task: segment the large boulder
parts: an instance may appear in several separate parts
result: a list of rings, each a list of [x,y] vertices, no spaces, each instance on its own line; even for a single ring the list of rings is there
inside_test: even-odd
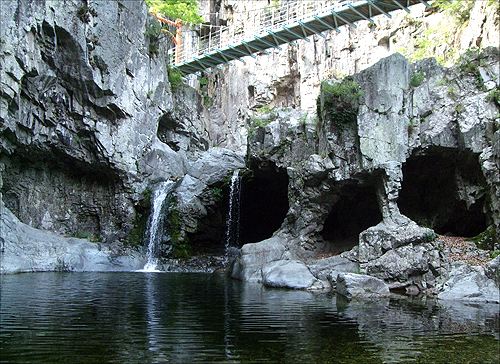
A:
[[[366,275],[349,273],[342,273],[338,275],[336,286],[337,293],[349,299],[354,298],[369,298],[386,297],[390,295],[389,287],[383,280]]]
[[[453,267],[448,278],[443,285],[443,290],[438,296],[439,299],[446,300],[458,300],[476,302],[483,302],[500,303],[500,291],[494,280],[487,277],[482,269],[478,267],[477,268],[471,267],[466,264],[458,261]]]
[[[307,267],[303,262],[295,260],[283,260],[269,263],[263,266],[262,271],[262,275],[263,279],[262,282],[265,286],[277,288],[304,289],[318,289],[325,288],[325,285],[313,276]]]
[[[284,240],[278,236],[276,236],[261,242],[246,244],[242,247],[238,256],[231,267],[230,277],[244,281],[255,282],[262,282],[262,271],[264,266],[269,263],[285,259],[287,251]]]
[[[361,233],[359,239],[359,263],[366,263],[380,257],[390,250],[403,246],[411,244],[417,244],[427,242],[434,240],[435,235],[432,229],[419,227],[416,223],[408,219],[406,223],[401,225],[389,224],[382,222],[375,226],[369,228]]]
[[[412,277],[420,276],[430,271],[437,273],[441,266],[439,251],[430,243],[413,246],[412,244],[390,250],[380,257],[362,265],[362,269],[365,273],[387,281],[407,281]]]

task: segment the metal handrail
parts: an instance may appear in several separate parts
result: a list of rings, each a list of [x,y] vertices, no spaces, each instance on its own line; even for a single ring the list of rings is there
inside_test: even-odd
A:
[[[198,58],[221,49],[225,49],[232,45],[247,41],[253,40],[256,36],[261,37],[268,34],[268,31],[276,31],[283,28],[283,26],[291,26],[299,21],[306,21],[313,18],[314,15],[319,15],[332,11],[330,10],[340,11],[347,7],[347,0],[309,1],[298,0],[285,3],[281,6],[263,8],[249,11],[245,22],[233,23],[227,26],[216,26],[203,24],[191,28],[199,34],[207,33],[204,36],[198,37],[196,44],[192,45],[185,44],[185,37],[182,44],[176,46],[173,52],[176,56],[175,65]],[[357,0],[350,3],[355,4]]]

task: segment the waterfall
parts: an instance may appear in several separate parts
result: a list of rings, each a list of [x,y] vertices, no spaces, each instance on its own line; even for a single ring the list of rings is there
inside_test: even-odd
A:
[[[229,210],[227,222],[226,238],[225,249],[226,257],[231,257],[231,253],[234,249],[238,247],[239,240],[240,220],[240,184],[241,180],[239,176],[239,170],[234,170],[231,180],[229,202]]]
[[[174,186],[174,181],[168,181],[160,184],[153,194],[151,200],[151,213],[148,221],[147,232],[146,236],[148,240],[147,261],[142,271],[153,272],[157,272],[158,260],[159,253],[165,217],[164,205],[167,198]]]

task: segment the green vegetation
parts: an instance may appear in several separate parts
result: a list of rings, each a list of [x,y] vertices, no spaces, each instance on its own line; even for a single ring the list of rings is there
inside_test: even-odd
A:
[[[171,85],[172,91],[175,92],[179,90],[182,85],[183,87],[183,73],[179,70],[167,64],[168,79]]]
[[[437,235],[433,232],[432,232],[425,235],[422,240],[423,243],[429,243],[434,241],[437,237]]]
[[[414,73],[411,80],[409,84],[410,87],[417,87],[421,85],[425,77],[425,73],[423,72],[416,72],[418,73]]]
[[[152,191],[149,189],[147,189],[142,192],[142,196],[138,203],[135,207],[135,218],[133,224],[133,228],[129,238],[128,245],[135,247],[142,246],[144,242],[144,235],[147,227],[147,223],[151,210],[151,201]]]
[[[466,0],[456,1],[450,2],[446,0],[436,0],[432,5],[445,13],[449,18],[453,19],[455,23],[459,24],[463,24],[469,21],[470,17],[470,12],[474,4],[475,0]]]
[[[476,77],[479,76],[478,64],[481,58],[479,53],[479,49],[474,47],[466,51],[466,53],[461,56],[459,60],[459,68],[463,76],[464,75],[471,75]]]
[[[89,23],[90,21],[90,17],[91,15],[95,17],[97,17],[98,14],[97,14],[96,10],[88,6],[81,6],[77,11],[77,16],[81,21],[85,23]]]
[[[278,117],[278,114],[274,108],[272,108],[268,105],[263,107],[256,110],[258,112],[263,114],[261,118],[253,115],[250,116],[251,120],[250,126],[248,128],[248,136],[251,137],[255,136],[258,128],[263,128]]]
[[[210,189],[213,196],[216,201],[221,201],[223,197],[223,192],[221,188],[217,187],[211,187],[211,189]]]
[[[495,233],[494,229],[489,229],[487,230],[473,238],[472,239],[472,240],[476,245],[479,248],[485,250],[493,250],[495,249],[495,245],[498,243],[496,234]]]
[[[91,242],[97,243],[98,242],[102,242],[103,239],[101,235],[96,235],[90,232],[77,232],[75,233],[70,233],[69,236],[72,237],[80,239],[86,239],[90,241]]]
[[[209,80],[205,77],[201,77],[199,81],[201,94],[203,98],[204,105],[209,109],[212,105],[212,97],[209,95],[208,90]]]
[[[346,77],[341,83],[331,83],[328,81],[323,81],[321,84],[321,94],[318,98],[317,103],[317,114],[320,119],[320,122],[323,123],[323,118],[326,117],[330,119],[332,123],[338,127],[341,131],[345,129],[348,123],[355,121],[357,116],[357,112],[359,107],[359,98],[365,93],[351,77]],[[323,99],[323,103],[321,103],[321,99]]]
[[[462,105],[458,104],[457,106],[456,104],[455,111],[455,112],[459,114],[460,113],[461,113],[465,111],[465,107]]]
[[[191,255],[191,246],[189,245],[187,237],[182,238],[181,233],[181,229],[180,214],[176,204],[178,204],[176,196],[171,195],[168,198],[166,205],[170,207],[165,220],[165,228],[168,232],[170,237],[170,243],[172,247],[171,253],[170,253],[173,258],[182,259],[188,259]]]
[[[487,98],[488,101],[492,101],[495,102],[500,108],[500,89],[498,88],[492,90],[488,93]]]
[[[307,122],[308,112],[304,115],[304,116],[300,118],[299,123],[300,126],[305,126]]]
[[[178,19],[182,20],[184,24],[199,24],[205,21],[202,16],[198,15],[199,5],[196,0],[145,0],[149,8],[149,11],[170,19],[174,20]]]
[[[156,23],[150,23],[146,26],[146,30],[144,34],[149,38],[149,56],[152,57],[158,55],[159,51],[159,44],[162,26]]]
[[[458,96],[458,91],[456,86],[454,85],[452,85],[448,87],[447,90],[446,89],[448,95],[455,101]]]
[[[474,0],[465,0],[449,2],[446,0],[436,0],[432,5],[433,11],[443,12],[447,19],[438,25],[422,31],[420,36],[413,41],[407,48],[402,48],[397,50],[412,62],[429,57],[435,57],[438,62],[443,65],[450,66],[457,62],[458,55],[453,45],[456,34],[460,32],[469,24],[470,12],[474,4]],[[407,23],[409,26],[420,27],[422,23],[411,19],[411,15],[407,15],[408,18]]]

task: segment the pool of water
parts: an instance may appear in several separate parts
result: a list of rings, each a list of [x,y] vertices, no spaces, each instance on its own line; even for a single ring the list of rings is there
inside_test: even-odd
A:
[[[37,273],[1,276],[0,345],[0,363],[322,363],[500,363],[499,305],[488,304],[474,305],[428,300],[413,300],[405,298],[347,302],[330,293],[278,290],[228,279],[221,274],[123,273]]]

